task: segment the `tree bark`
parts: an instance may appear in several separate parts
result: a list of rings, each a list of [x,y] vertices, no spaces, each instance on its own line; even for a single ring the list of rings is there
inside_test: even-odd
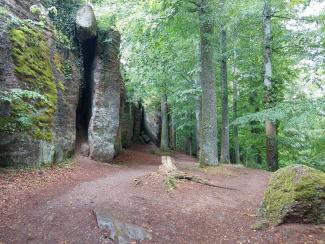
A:
[[[233,77],[234,75],[233,82],[233,110],[234,120],[236,120],[238,116],[237,112],[238,108],[238,91],[237,72],[236,62],[237,56],[235,51],[234,53],[234,58]],[[235,162],[236,164],[240,164],[240,151],[238,139],[238,126],[236,125],[235,124],[233,128],[234,140],[234,146],[235,158]]]
[[[168,123],[167,104],[167,95],[165,94],[163,94],[161,98],[161,137],[161,144],[160,146],[161,150],[167,150],[169,146],[169,127]]]
[[[213,18],[209,13],[209,4],[208,0],[199,0],[200,43],[200,72],[199,77],[202,88],[202,105],[200,143],[200,166],[211,165],[218,165],[217,132],[217,125],[216,102],[216,93],[215,74],[214,51],[212,43],[212,38],[214,33],[213,28]]]
[[[187,138],[187,151],[188,155],[191,155],[192,157],[193,153],[193,143],[192,132],[190,132]]]
[[[220,39],[221,59],[220,63],[221,71],[221,79],[222,113],[222,128],[221,149],[221,153],[220,162],[225,164],[229,164],[230,162],[229,143],[229,130],[228,107],[228,93],[227,60],[227,56],[226,51],[227,53],[226,44],[226,30],[224,24],[221,24]],[[221,2],[222,8],[220,9],[223,9],[224,1]]]
[[[176,124],[176,120],[175,115],[172,115],[172,139],[171,137],[172,145],[172,149],[176,149],[176,145],[177,141],[176,142],[177,136],[176,128],[177,130]]]
[[[264,5],[263,21],[264,43],[264,78],[265,94],[265,98],[266,108],[270,108],[274,103],[274,98],[276,94],[274,94],[274,85],[272,81],[272,59],[271,44],[272,38],[271,15],[271,0],[264,0],[265,4]],[[266,156],[268,169],[271,171],[274,171],[278,169],[278,160],[277,137],[277,130],[276,123],[266,118],[265,124],[266,140]]]
[[[197,96],[196,99],[196,105],[195,112],[196,124],[195,129],[196,149],[195,147],[197,157],[199,158],[200,152],[200,131],[201,125],[200,127],[201,117],[201,100],[202,100],[201,96]],[[200,85],[199,82],[200,81],[197,81],[197,85]]]

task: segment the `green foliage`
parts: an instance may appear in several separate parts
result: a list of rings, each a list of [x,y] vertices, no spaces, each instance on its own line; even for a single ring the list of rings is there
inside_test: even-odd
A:
[[[39,6],[35,5],[33,5],[30,7],[30,11],[33,15],[37,15],[37,16],[41,14],[42,12]]]
[[[167,176],[164,181],[165,185],[169,191],[174,190],[177,186],[179,182],[179,180],[177,180],[174,176],[170,175],[172,176]]]
[[[1,124],[0,129],[1,131],[11,133],[19,131],[23,132],[24,131],[33,132],[38,131],[39,128],[33,122],[38,119],[36,118],[41,115],[38,111],[38,104],[45,104],[49,105],[49,102],[46,97],[36,92],[32,91],[17,89],[13,89],[8,92],[1,92],[0,97],[0,106],[2,109],[4,114],[5,115],[1,116],[0,123]]]
[[[6,8],[4,7],[0,7],[0,17],[6,16],[9,15],[10,11]]]
[[[75,48],[73,39],[75,35],[75,23],[76,13],[78,9],[85,1],[81,0],[73,0],[69,1],[61,0],[47,0],[46,5],[48,8],[49,13],[48,14],[54,25],[56,29],[56,35],[58,40],[62,45],[62,47],[69,49],[73,49]]]
[[[32,122],[34,126],[32,133],[34,137],[38,139],[51,140],[52,138],[52,131],[51,133],[52,121],[56,110],[57,98],[57,89],[51,66],[50,57],[50,53],[46,38],[44,33],[26,25],[24,25],[10,30],[10,38],[12,45],[11,54],[15,64],[15,75],[20,80],[21,86],[29,90],[35,91],[44,96],[48,102],[40,101],[35,105],[41,113],[36,116],[34,116]]]
[[[64,75],[66,80],[72,80],[73,78],[73,72],[72,68],[71,61],[66,59],[67,60],[63,60],[59,53],[55,53],[53,59],[56,66],[59,71]]]
[[[73,45],[72,39],[71,41],[70,38],[62,32],[60,31],[55,31],[55,35],[57,42],[58,46],[62,48],[64,48],[69,50],[74,48]]]

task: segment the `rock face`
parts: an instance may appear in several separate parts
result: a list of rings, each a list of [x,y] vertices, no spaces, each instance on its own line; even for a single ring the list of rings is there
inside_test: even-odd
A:
[[[0,16],[0,24],[3,28],[0,32],[0,114],[0,166],[23,164],[35,164],[60,162],[73,154],[75,138],[75,116],[70,115],[75,114],[78,98],[79,81],[80,77],[76,65],[76,58],[69,51],[59,49],[56,44],[56,39],[50,29],[42,29],[37,26],[25,21],[24,18],[32,18],[25,9],[30,7],[31,3],[18,3],[14,6],[10,1],[5,1],[8,10]]]
[[[99,41],[98,46],[99,55],[95,58],[95,64],[94,79],[95,83],[94,92],[92,112],[92,117],[90,122],[89,133],[90,155],[92,159],[104,162],[110,162],[118,152],[120,145],[120,115],[122,79],[120,71],[120,61],[119,56],[120,40],[120,34],[110,29],[107,33],[103,33],[100,38],[107,41]]]
[[[1,5],[7,7],[0,9],[0,141],[0,166],[21,164],[26,165],[37,165],[45,163],[59,163],[74,154],[76,140],[79,152],[96,160],[106,162],[110,162],[123,146],[130,146],[134,132],[134,104],[122,103],[124,97],[122,91],[123,84],[120,69],[119,49],[120,45],[120,34],[112,30],[98,34],[95,16],[91,7],[87,5],[80,8],[76,17],[77,36],[80,42],[80,50],[83,58],[82,62],[70,51],[59,46],[59,40],[52,28],[51,24],[47,23],[45,27],[37,24],[38,19],[30,13],[30,8],[34,3],[41,7],[41,1],[37,0],[26,1],[16,0],[4,0]],[[84,67],[82,75],[77,67],[77,63],[82,63]]]
[[[123,148],[127,148],[131,145],[134,133],[134,105],[131,103],[129,103],[124,100],[123,103],[122,107],[121,120],[120,129],[121,127],[121,141]]]
[[[150,137],[151,141],[157,145],[160,143],[160,132],[161,122],[160,113],[155,111],[147,110],[145,108],[144,115],[144,125],[145,133]]]
[[[84,41],[97,37],[97,25],[95,15],[91,6],[90,5],[86,5],[82,7],[77,11],[76,22],[76,24],[77,34],[80,41]]]
[[[293,165],[281,169],[274,173],[269,182],[269,184],[264,196],[264,200],[262,208],[262,212],[267,221],[271,225],[278,225],[284,223],[304,223],[325,224],[325,174],[315,169],[302,165]]]

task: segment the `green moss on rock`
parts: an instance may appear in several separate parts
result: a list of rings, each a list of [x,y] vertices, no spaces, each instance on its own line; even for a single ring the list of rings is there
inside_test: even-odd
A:
[[[274,173],[269,182],[269,184],[264,196],[263,211],[267,220],[270,225],[278,225],[284,223],[309,223],[320,224],[325,223],[325,173],[304,165],[293,165],[281,169]]]
[[[38,108],[38,110],[34,115],[32,119],[33,123],[31,134],[37,139],[41,139],[50,141],[52,138],[52,133],[51,131],[53,118],[56,110],[57,100],[57,89],[50,61],[50,52],[44,31],[40,31],[26,25],[10,30],[10,38],[12,45],[11,54],[15,64],[15,74],[25,89],[38,92],[46,98],[48,102],[40,101],[34,106]]]

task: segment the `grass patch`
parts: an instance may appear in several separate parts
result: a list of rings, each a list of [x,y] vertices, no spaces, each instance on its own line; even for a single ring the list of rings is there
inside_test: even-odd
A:
[[[195,166],[185,169],[191,171],[196,171],[204,173],[210,175],[221,175],[230,177],[234,176],[238,176],[238,172],[236,172],[236,169],[239,168],[244,168],[244,166],[240,165],[226,165],[210,166],[200,167],[200,165],[197,165]]]
[[[151,153],[155,155],[162,156],[171,156],[173,155],[173,151],[168,149],[163,150],[159,148],[155,148],[157,149],[150,150],[150,154]]]
[[[177,186],[179,182],[180,181],[173,176],[167,176],[164,181],[166,188],[167,186],[168,191],[174,190]]]

